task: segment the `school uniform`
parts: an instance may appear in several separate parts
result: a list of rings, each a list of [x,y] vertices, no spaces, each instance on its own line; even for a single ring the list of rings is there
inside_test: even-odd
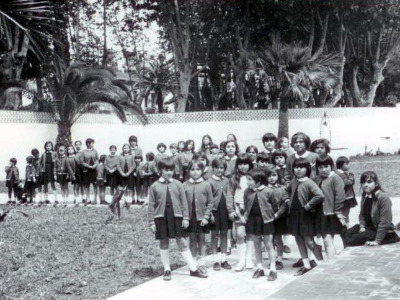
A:
[[[229,214],[227,202],[227,193],[229,181],[226,177],[219,177],[214,175],[206,181],[210,184],[213,197],[213,205],[212,210],[213,222],[211,222],[210,227],[211,230],[220,231],[226,231],[232,228],[232,222],[229,218]],[[231,213],[234,212],[232,207]]]
[[[28,164],[25,169],[25,184],[24,186],[26,194],[27,192],[27,197],[29,196],[32,201],[33,196],[34,198],[35,196],[35,189],[36,185],[35,183],[36,179],[35,174],[35,168],[32,164]]]
[[[194,153],[190,151],[185,151],[180,154],[182,158],[183,170],[183,175],[184,181],[187,181],[190,177],[188,167],[188,165],[192,159]]]
[[[134,160],[134,156],[131,154],[121,154],[118,159],[119,161],[117,167],[118,171],[120,175],[120,182],[121,186],[125,186],[129,189],[131,190],[134,188],[135,184],[135,180],[134,175],[133,173],[136,167],[136,164]],[[124,176],[124,174],[126,175],[128,176]]]
[[[77,171],[78,167],[77,166],[79,162],[78,163],[78,159],[75,154],[74,156],[68,156],[66,160],[66,163],[68,175],[71,183],[74,184],[76,183],[77,177]]]
[[[165,153],[159,153],[157,154],[156,154],[154,159],[155,165],[157,168],[158,170],[158,164],[162,159],[170,157]]]
[[[54,164],[57,158],[57,153],[53,151],[46,151],[41,155],[40,162],[40,166],[42,175],[42,179],[41,179],[43,184],[46,185],[49,183],[53,183],[53,185],[55,180],[54,177]]]
[[[213,160],[218,158],[220,157],[219,154],[215,154],[215,155],[213,154],[209,154],[211,155],[207,155],[207,157],[209,161],[209,165],[212,166],[212,162]]]
[[[313,213],[318,203],[323,201],[324,197],[322,192],[316,183],[307,177],[305,177],[300,179],[294,178],[285,189],[282,199],[286,204],[281,206],[276,214],[278,219],[286,213],[288,213],[288,220],[289,230],[292,235],[309,236],[315,236],[315,218]]]
[[[344,210],[349,209],[354,207],[358,204],[356,199],[354,190],[353,188],[355,180],[354,175],[350,172],[346,172],[340,169],[336,169],[336,174],[343,180],[344,184],[345,195],[346,197],[345,201],[343,204],[342,210]]]
[[[41,186],[42,184],[41,175],[40,177],[41,172],[40,167],[40,157],[34,157],[32,165],[34,166],[35,170],[35,187],[37,188]]]
[[[278,175],[278,179],[280,184],[285,184],[285,179],[286,165],[281,166],[277,166],[276,164],[275,169],[275,170]]]
[[[142,156],[143,158],[143,153],[141,148],[137,146],[133,147],[130,147],[131,151],[131,153],[135,156]]]
[[[185,191],[182,183],[173,179],[167,180],[161,176],[150,188],[149,194],[148,217],[149,226],[156,225],[156,230],[155,237],[157,240],[171,238],[186,237],[182,226],[182,220],[189,220],[188,202],[187,201]]]
[[[18,184],[19,180],[19,171],[18,167],[14,166],[13,167],[7,166],[5,167],[6,177],[6,186],[9,188],[11,188]]]
[[[288,182],[294,177],[292,170],[294,161],[299,158],[304,158],[308,161],[310,162],[312,170],[310,177],[311,179],[315,177],[316,175],[316,171],[315,164],[317,157],[318,159],[318,154],[312,152],[306,151],[303,155],[299,155],[295,153],[289,156],[286,161],[286,167],[284,179]]]
[[[82,183],[85,185],[89,185],[96,182],[96,171],[95,169],[91,169],[90,167],[95,166],[98,162],[99,157],[98,156],[98,152],[94,149],[83,149],[79,156],[80,160],[80,163],[82,167]]]
[[[273,202],[275,203],[273,207],[278,209],[274,212],[277,212],[282,205],[285,205],[283,200],[282,202],[282,198],[284,191],[285,187],[279,184],[274,184],[276,185],[270,186],[267,187],[271,189]],[[283,215],[278,219],[274,221],[274,222],[275,235],[282,235],[289,234],[288,226],[288,222],[287,215]]]
[[[121,178],[120,180],[120,175],[118,171],[119,157],[120,156],[114,155],[108,155],[105,160],[104,165],[106,171],[106,175],[107,185],[112,188],[116,188],[120,184]]]
[[[106,178],[106,172],[104,164],[100,163],[96,166],[96,185],[99,187],[103,187],[105,186]]]
[[[265,150],[260,152],[260,154],[262,153],[266,155],[268,163],[268,164],[273,165],[275,165],[275,162],[273,160],[273,153],[277,150],[275,149],[274,149],[271,151],[265,149]]]
[[[145,166],[145,162],[141,161],[136,167],[135,177],[136,179],[135,185],[137,189],[138,195],[139,197],[143,197],[145,196],[144,191],[144,176],[143,171]]]
[[[251,234],[259,236],[270,235],[274,233],[274,215],[278,208],[277,204],[273,202],[272,190],[262,185],[255,189],[251,189],[247,188],[244,193],[244,198],[245,210],[244,217],[246,221],[245,227],[246,231],[246,234]]]
[[[349,229],[342,237],[348,246],[359,246],[363,245],[368,241],[374,241],[380,244],[388,244],[398,242],[400,241],[399,237],[394,230],[394,226],[392,222],[392,203],[390,197],[384,192],[379,190],[369,195],[363,193],[361,201],[359,219],[359,226],[358,224]],[[365,228],[365,232],[360,232],[360,226]]]
[[[54,167],[54,173],[55,173],[57,178],[57,182],[61,184],[67,183],[68,181],[67,177],[68,173],[66,161],[67,161],[67,156],[64,155],[63,157],[59,157],[55,160]]]
[[[210,184],[201,178],[195,181],[192,178],[182,184],[185,190],[186,198],[188,202],[188,208],[189,212],[190,224],[188,231],[192,233],[209,233],[210,230],[208,225],[204,226],[199,225],[203,219],[210,220],[213,203],[213,196]]]
[[[315,225],[316,233],[324,235],[325,234],[329,234],[333,235],[337,234],[341,234],[343,227],[339,219],[339,215],[341,215],[341,210],[345,201],[344,183],[340,177],[333,171],[332,171],[326,179],[318,175],[314,180],[323,192],[324,196],[324,200],[316,206],[315,219]]]
[[[241,176],[240,178],[239,185],[235,190],[230,182],[228,186],[227,199],[227,205],[228,213],[230,214],[234,212],[238,215],[238,217],[235,221],[235,224],[240,225],[246,225],[242,222],[240,217],[244,216],[245,209],[244,198],[244,192],[247,188],[247,181],[246,176]]]
[[[81,161],[82,151],[78,152],[77,151],[75,155],[76,159],[76,174],[75,172],[76,178],[76,182],[78,185],[82,185],[83,183],[83,167]]]
[[[235,154],[233,157],[225,156],[224,158],[227,164],[227,167],[225,172],[224,175],[228,178],[232,177],[235,172],[236,163],[237,157]]]

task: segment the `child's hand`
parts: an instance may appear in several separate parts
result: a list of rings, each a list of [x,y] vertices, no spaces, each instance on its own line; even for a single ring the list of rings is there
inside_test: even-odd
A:
[[[380,246],[378,245],[380,244],[375,241],[368,241],[364,244],[367,246]]]
[[[359,232],[361,233],[366,231],[365,227],[361,226]]]
[[[179,180],[182,180],[183,178],[183,176],[181,174],[179,177]]]
[[[215,224],[215,219],[213,215],[211,215],[210,218],[210,224]]]
[[[54,175],[54,180],[57,181],[57,175]]]
[[[189,221],[187,220],[183,220],[182,222],[182,226],[185,230],[186,229],[189,227]]]
[[[209,223],[207,219],[203,218],[200,225],[203,226],[209,225],[207,224]]]
[[[153,234],[156,233],[156,227],[154,224],[150,226],[150,228]]]
[[[278,219],[278,216],[275,212],[274,217],[275,220]]]
[[[234,222],[236,217],[237,217],[237,215],[234,211],[233,213],[229,214],[229,219],[233,222]]]
[[[310,211],[311,209],[310,205],[307,203],[304,207],[304,208],[306,211]]]
[[[339,220],[342,225],[342,226],[346,226],[345,216],[341,214],[338,214],[337,216]]]

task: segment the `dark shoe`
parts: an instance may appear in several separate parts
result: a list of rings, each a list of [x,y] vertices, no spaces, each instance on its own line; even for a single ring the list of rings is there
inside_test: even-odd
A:
[[[300,276],[306,273],[312,269],[308,269],[304,267],[301,267],[299,270],[294,276]]]
[[[279,261],[276,261],[276,269],[278,270],[282,270],[283,268],[283,262]]]
[[[297,262],[292,265],[293,268],[297,268],[305,266],[304,265],[304,264],[301,258],[297,261]]]
[[[84,204],[84,206],[91,205],[91,201],[85,201]]]
[[[311,260],[310,263],[312,269],[316,267],[317,265],[318,264],[314,261],[316,260]]]
[[[46,200],[45,199],[44,204],[50,204],[52,203],[48,200]]]
[[[203,272],[199,269],[195,270],[197,271],[190,271],[190,276],[201,278],[206,278],[209,276]]]
[[[252,276],[253,279],[257,279],[262,276],[265,276],[264,272],[265,271],[261,269],[257,269]]]
[[[127,202],[125,202],[123,206],[124,207],[126,208],[130,208],[130,204]]]
[[[213,265],[213,270],[216,271],[220,271],[221,270],[221,266],[219,262],[215,262]]]
[[[291,253],[291,250],[289,246],[285,245],[284,244],[283,252],[286,253]]]
[[[277,278],[277,272],[275,271],[270,271],[269,275],[268,276],[268,281],[275,281]]]
[[[104,201],[100,201],[100,204],[103,205],[108,205],[108,202]]]
[[[171,272],[172,271],[168,270],[164,272],[163,279],[165,281],[170,281],[171,279]]]
[[[223,269],[227,269],[228,270],[232,269],[232,266],[227,262],[229,261],[224,261],[226,262],[222,262],[221,266]]]

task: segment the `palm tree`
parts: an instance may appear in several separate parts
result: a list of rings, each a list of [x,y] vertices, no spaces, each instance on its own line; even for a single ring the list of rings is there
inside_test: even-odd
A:
[[[115,115],[123,122],[127,122],[127,113],[135,115],[143,124],[147,124],[147,118],[140,107],[135,103],[131,99],[130,93],[124,82],[118,80],[110,70],[102,68],[86,67],[80,64],[73,64],[64,71],[60,68],[53,77],[47,79],[53,99],[53,115],[58,127],[58,131],[57,142],[67,143],[71,143],[71,129],[73,125],[81,115],[92,110],[100,105],[107,105]]]
[[[21,89],[23,85],[21,81],[22,70],[27,61],[27,57],[29,53],[34,54],[41,62],[45,61],[46,52],[50,50],[53,39],[49,32],[58,26],[52,17],[53,13],[53,6],[50,1],[40,0],[3,0],[0,4],[0,93],[5,97],[13,97],[15,102],[10,105],[17,108],[21,101],[19,89]]]
[[[282,43],[278,34],[272,37],[272,44],[264,48],[258,55],[257,61],[268,78],[274,78],[269,82],[275,82],[274,86],[270,86],[270,90],[279,90],[279,93],[275,93],[279,98],[280,102],[279,111],[279,124],[278,137],[284,136],[288,137],[289,130],[288,121],[288,109],[297,101],[306,101],[312,94],[313,89],[317,88],[322,89],[332,89],[337,83],[339,78],[335,75],[336,71],[335,68],[340,66],[340,62],[337,56],[332,54],[322,55],[316,58],[312,57],[311,49],[295,43],[289,44]]]

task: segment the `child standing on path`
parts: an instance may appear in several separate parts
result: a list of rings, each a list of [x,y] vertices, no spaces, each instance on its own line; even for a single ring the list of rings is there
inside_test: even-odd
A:
[[[229,214],[234,212],[232,202],[229,208],[226,200],[229,181],[224,175],[226,168],[226,161],[222,158],[217,158],[212,161],[213,176],[207,180],[210,185],[213,195],[213,207],[210,227],[211,231],[211,246],[214,260],[213,269],[217,271],[221,270],[221,266],[224,269],[231,269],[231,265],[227,262],[228,230],[232,230],[232,221],[229,217]],[[218,257],[218,240],[220,240],[221,257]]]
[[[174,167],[172,160],[168,158],[160,161],[158,166],[161,176],[150,188],[149,196],[148,217],[149,224],[152,231],[155,235],[156,240],[160,240],[160,248],[161,260],[164,267],[164,280],[171,280],[171,270],[169,260],[169,239],[175,238],[179,249],[188,265],[190,270],[190,276],[204,278],[209,277],[203,271],[197,268],[196,263],[191,254],[185,239],[184,229],[188,228],[189,224],[189,216],[188,203],[186,197],[184,188],[182,183],[172,178]]]
[[[80,161],[82,168],[82,180],[85,192],[86,197],[83,201],[85,205],[92,204],[90,197],[90,186],[92,183],[94,194],[94,199],[97,199],[97,195],[96,176],[96,167],[98,163],[98,152],[94,148],[94,139],[88,138],[86,142],[87,149],[83,150],[80,155]],[[95,204],[95,202],[92,203]]]
[[[336,161],[336,168],[337,168],[336,172],[343,181],[345,186],[344,188],[345,192],[345,196],[346,198],[343,204],[341,212],[344,215],[347,228],[349,225],[349,213],[351,208],[357,206],[357,202],[355,196],[354,190],[353,188],[355,181],[353,173],[349,172],[349,164],[350,162],[348,158],[341,155]]]
[[[323,238],[328,259],[333,259],[336,253],[333,241],[335,234],[341,234],[344,226],[345,226],[345,218],[341,213],[341,209],[345,200],[344,184],[340,177],[333,171],[334,163],[331,157],[325,154],[321,154],[316,161],[316,165],[318,176],[313,180],[318,184],[324,195],[324,199],[322,203],[317,204],[315,213],[316,221],[316,233],[321,234]]]
[[[248,239],[246,241],[246,232],[245,227],[246,221],[244,217],[245,212],[244,193],[247,187],[247,181],[246,176],[253,166],[252,162],[246,154],[240,154],[236,160],[235,172],[229,181],[227,197],[227,203],[232,204],[233,202],[234,212],[230,213],[230,217],[235,219],[236,239],[239,261],[234,271],[240,272],[243,271],[245,267],[251,269],[255,266],[252,261],[252,254],[254,250],[254,244],[252,240]],[[228,248],[229,246],[229,239],[228,241]]]
[[[69,173],[67,167],[67,159],[65,145],[61,144],[58,147],[58,155],[55,161],[54,166],[55,180],[59,183],[61,191],[62,203],[63,204],[65,205],[67,201],[69,196],[68,179],[67,177]],[[53,203],[58,204],[57,200]]]
[[[189,230],[190,250],[193,257],[195,260],[197,258],[197,254],[199,254],[198,266],[205,272],[207,271],[205,264],[206,248],[205,237],[210,231],[209,226],[209,222],[213,205],[213,197],[210,184],[203,179],[202,177],[205,166],[200,160],[192,160],[189,165],[189,169],[190,179],[183,184],[188,205],[190,224],[188,230]]]
[[[316,245],[313,238],[315,234],[315,219],[312,211],[313,211],[318,203],[322,202],[324,197],[322,192],[314,181],[309,178],[311,174],[311,165],[307,159],[303,158],[297,158],[292,165],[292,173],[295,177],[291,181],[285,190],[282,200],[287,201],[287,205],[283,205],[275,215],[275,219],[278,219],[288,211],[289,215],[289,229],[292,235],[294,235],[304,265],[294,276],[303,275],[317,265],[314,261],[310,262],[307,251],[307,247],[312,251],[318,260],[323,260],[322,252]]]
[[[128,144],[124,144],[122,148],[122,152],[120,156],[119,155],[118,171],[120,175],[121,181],[120,183],[122,187],[126,187],[126,191],[127,197],[131,197],[132,200],[131,200],[134,205],[134,201],[132,196],[135,182],[134,181],[134,177],[133,172],[135,171],[136,165],[134,160],[134,156],[130,153],[130,148]]]
[[[17,196],[17,188],[19,180],[19,170],[17,166],[16,167],[17,162],[17,158],[11,158],[8,165],[5,167],[6,177],[6,186],[8,189],[8,196],[9,200],[8,203],[11,204],[16,204]],[[11,198],[13,194],[14,198]]]
[[[54,200],[57,201],[57,193],[55,183],[54,164],[57,158],[57,153],[53,149],[53,144],[51,141],[47,141],[44,146],[45,151],[42,155],[40,161],[41,175],[43,179],[43,186],[44,202],[47,204],[51,203],[48,198],[48,184],[50,183],[52,189],[54,194]]]
[[[28,203],[34,203],[35,201],[35,184],[36,186],[35,168],[33,165],[33,160],[34,160],[33,156],[28,156],[26,159],[27,165],[25,171],[25,187],[26,197],[28,201]]]
[[[79,185],[77,181],[78,174],[77,176],[79,161],[76,155],[75,149],[72,145],[68,145],[70,146],[67,146],[67,157],[66,161],[69,178],[70,181],[73,186],[74,198],[74,204],[77,204],[77,202],[79,195]]]
[[[171,143],[169,147],[171,154],[170,158],[172,159],[175,167],[174,172],[173,178],[182,182],[183,182],[183,160],[181,154],[179,153],[178,152],[177,144],[175,143]]]
[[[96,184],[99,190],[99,196],[100,204],[108,205],[108,204],[105,199],[106,178],[106,175],[104,163],[106,158],[106,155],[101,155],[99,159],[99,162],[96,168]]]
[[[118,171],[119,158],[116,154],[117,150],[117,148],[114,144],[109,147],[110,154],[105,158],[104,166],[106,171],[107,185],[109,186],[110,190],[110,197],[111,199],[114,195],[114,194],[117,189],[120,182],[120,175]]]
[[[185,145],[183,153],[181,153],[183,169],[183,175],[184,181],[188,180],[190,178],[189,173],[188,166],[190,162],[193,158],[194,150],[195,145],[193,140],[187,140],[185,143]],[[178,146],[179,148],[179,143]]]
[[[253,280],[265,275],[262,264],[262,258],[261,241],[263,241],[269,257],[270,265],[270,271],[268,277],[268,281],[273,281],[277,279],[276,264],[276,257],[273,243],[274,225],[274,214],[278,209],[278,205],[274,201],[271,189],[267,188],[265,185],[267,180],[264,171],[255,169],[248,172],[246,176],[248,187],[245,191],[244,196],[245,211],[244,218],[246,221],[245,230],[246,228],[246,235],[253,240],[255,249],[256,267],[257,269],[253,275]]]
[[[40,159],[39,150],[35,148],[31,150],[31,154],[33,157],[33,161],[32,163],[35,169],[35,188],[39,189],[38,190],[38,193],[36,193],[37,198],[38,196],[39,201],[43,201],[42,190],[42,183],[40,173]]]

